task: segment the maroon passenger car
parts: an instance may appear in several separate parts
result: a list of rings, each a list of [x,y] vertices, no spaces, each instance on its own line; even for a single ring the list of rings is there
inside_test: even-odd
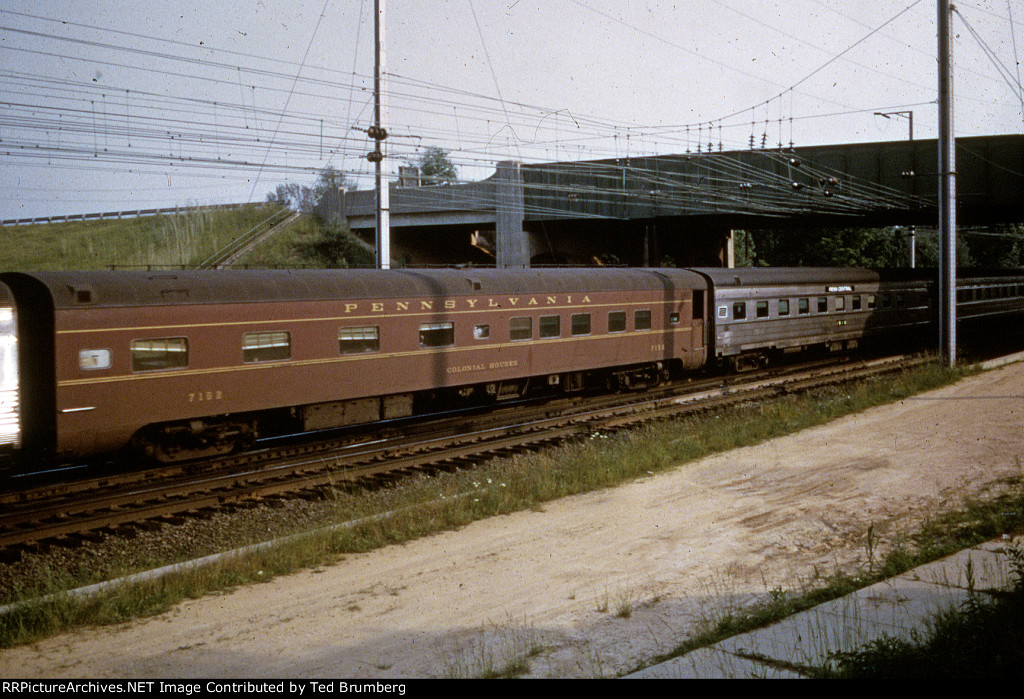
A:
[[[68,272],[8,273],[0,278],[16,297],[21,395],[20,436],[26,451],[64,458],[112,451],[130,444],[165,462],[225,452],[270,431],[320,429],[408,416],[437,405],[471,404],[522,396],[533,390],[574,391],[596,384],[629,387],[656,383],[675,371],[702,367],[706,358],[706,280],[687,270],[465,270],[373,271]]]

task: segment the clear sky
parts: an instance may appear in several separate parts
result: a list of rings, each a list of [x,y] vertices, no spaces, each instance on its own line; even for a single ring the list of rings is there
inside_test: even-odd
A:
[[[392,174],[432,145],[449,151],[463,180],[486,178],[501,159],[542,162],[745,148],[907,139],[907,117],[874,114],[913,111],[914,138],[936,137],[936,0],[386,0],[389,133],[386,164]],[[167,0],[0,0],[0,219],[198,204],[260,201],[283,181],[311,184],[325,166],[342,170],[363,187],[372,186],[372,165],[364,158],[373,145],[363,132],[372,120],[373,0],[220,0],[204,3]],[[1020,0],[961,0],[955,18],[956,135],[1024,133],[1019,60],[1024,54],[1024,3]]]

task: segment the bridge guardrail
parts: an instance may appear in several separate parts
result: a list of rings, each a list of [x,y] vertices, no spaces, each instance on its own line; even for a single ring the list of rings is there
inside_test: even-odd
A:
[[[0,221],[0,226],[7,226],[26,225],[75,221],[100,220],[130,218],[171,213],[179,213],[207,209],[223,209],[236,208],[253,204],[249,203],[216,204],[204,205],[141,209],[132,210],[49,216],[28,218],[6,219]]]

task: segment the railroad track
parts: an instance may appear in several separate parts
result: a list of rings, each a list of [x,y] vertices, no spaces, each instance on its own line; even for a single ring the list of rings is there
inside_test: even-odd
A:
[[[614,394],[503,408],[475,415],[459,415],[406,425],[400,436],[393,425],[354,443],[348,438],[274,447],[229,458],[175,467],[99,475],[65,483],[37,485],[0,494],[0,551],[13,551],[31,543],[58,540],[73,541],[75,537],[191,514],[202,513],[268,498],[314,496],[329,487],[425,469],[451,468],[595,432],[619,429],[640,422],[726,406],[784,393],[795,393],[903,369],[924,359],[892,356],[884,359],[802,365],[774,373],[695,380],[636,394]]]

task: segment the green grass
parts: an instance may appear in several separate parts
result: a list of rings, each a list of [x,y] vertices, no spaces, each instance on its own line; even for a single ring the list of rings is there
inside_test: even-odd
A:
[[[319,266],[307,251],[322,237],[321,223],[314,217],[306,215],[283,231],[262,242],[238,261],[238,266],[269,269],[276,268],[298,268]]]
[[[855,651],[836,654],[833,658],[836,667],[821,668],[813,675],[818,678],[863,679],[975,679],[1024,678],[1024,550],[1008,549],[1016,577],[1012,591],[988,597],[969,589],[969,597],[961,607],[938,615],[932,619],[930,632],[907,640],[884,636]]]
[[[469,639],[452,639],[441,648],[443,671],[443,676],[452,679],[512,679],[529,673],[531,659],[543,654],[548,649],[532,626],[511,623],[503,625],[487,625]]]
[[[194,267],[280,210],[279,206],[271,204],[254,204],[231,209],[198,209],[176,214],[155,215],[130,219],[77,221],[0,228],[0,242],[6,249],[3,271],[107,269],[113,267]],[[373,254],[342,227],[325,225],[314,216],[305,215],[284,230],[265,240],[241,258],[234,267],[263,268],[325,268],[373,265]]]
[[[597,435],[542,452],[496,460],[475,470],[409,480],[399,487],[373,492],[337,492],[332,496],[333,520],[350,524],[331,530],[322,530],[204,569],[174,574],[153,582],[129,584],[87,600],[68,599],[63,590],[180,560],[110,561],[107,567],[78,574],[68,570],[52,571],[18,593],[16,599],[33,599],[56,593],[55,601],[25,607],[0,618],[0,647],[9,647],[83,625],[116,623],[165,611],[182,600],[337,561],[347,553],[362,552],[461,526],[485,517],[539,507],[555,498],[623,483],[721,451],[755,443],[948,383],[963,375],[933,364],[886,379],[828,389],[806,398],[785,397],[763,404],[709,413],[701,416],[651,424],[609,436]],[[971,528],[990,536],[1020,520],[1004,520],[992,514],[975,515]],[[918,560],[916,551],[896,568]],[[927,545],[930,556],[944,548]],[[751,622],[733,619],[730,627]],[[946,525],[938,524],[935,531],[950,531]],[[839,595],[842,587],[822,594]],[[804,603],[822,599],[812,595]]]
[[[307,215],[284,231],[263,242],[239,260],[238,265],[259,268],[288,268],[303,267],[324,268],[373,267],[376,261],[372,250],[363,245],[345,226],[325,224],[313,216]]]
[[[255,204],[229,209],[197,209],[178,214],[155,215],[129,219],[8,226],[0,228],[0,242],[5,250],[4,271],[29,270],[72,270],[104,269],[113,266],[194,266],[278,211],[280,206],[268,204]]]

